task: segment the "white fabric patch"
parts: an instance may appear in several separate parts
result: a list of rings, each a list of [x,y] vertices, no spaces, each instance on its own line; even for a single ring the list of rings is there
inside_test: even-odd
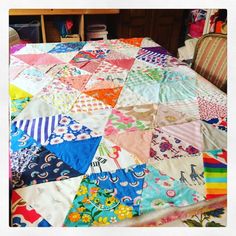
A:
[[[31,206],[44,218],[53,226],[58,226],[58,227],[62,226],[65,218],[69,210],[78,189],[82,180],[82,176],[78,176],[80,177],[71,178],[67,180],[58,181],[34,185],[23,188],[17,189],[16,192]]]

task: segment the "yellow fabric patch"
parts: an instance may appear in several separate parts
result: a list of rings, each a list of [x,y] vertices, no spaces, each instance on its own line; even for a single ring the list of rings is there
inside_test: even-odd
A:
[[[31,94],[27,92],[12,84],[10,84],[10,94],[11,100],[22,99],[28,97],[30,97],[31,99],[32,95]]]

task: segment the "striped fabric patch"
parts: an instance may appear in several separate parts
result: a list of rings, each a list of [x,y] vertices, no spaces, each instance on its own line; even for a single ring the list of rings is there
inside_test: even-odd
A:
[[[167,61],[168,55],[163,54],[154,52],[144,49],[140,49],[138,53],[138,56],[136,58],[143,61],[157,65],[162,66],[164,66],[165,68]]]
[[[203,153],[204,169],[204,174],[206,185],[205,183],[206,193],[206,199],[210,199],[222,196],[227,194],[227,165],[214,158],[213,158],[207,153]]]
[[[55,116],[41,117],[35,118],[31,120],[21,120],[14,122],[15,126],[22,130],[30,136],[31,136],[37,141],[42,144],[44,144],[50,135],[58,124],[58,123],[62,117],[62,115],[60,114]]]
[[[203,137],[201,131],[201,124],[197,119],[196,121],[192,121],[187,123],[175,125],[161,127],[161,130],[168,133],[181,140],[187,143],[192,145],[198,149],[201,150],[203,149]]]

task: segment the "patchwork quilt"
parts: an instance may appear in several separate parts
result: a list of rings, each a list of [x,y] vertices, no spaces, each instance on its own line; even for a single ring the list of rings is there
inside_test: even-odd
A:
[[[177,210],[218,201],[227,197],[227,107],[226,95],[191,69],[184,63],[175,58],[165,49],[149,38],[122,39],[67,43],[27,44],[16,45],[11,48],[10,61],[10,107],[11,128],[10,132],[11,206],[11,226],[23,227],[27,226],[48,227],[52,226],[75,227],[129,225],[125,223],[138,220],[154,212],[157,216],[167,209],[173,215]]]

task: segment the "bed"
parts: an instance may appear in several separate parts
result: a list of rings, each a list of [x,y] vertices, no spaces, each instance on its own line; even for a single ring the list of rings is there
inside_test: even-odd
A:
[[[153,226],[222,226],[226,226],[227,164],[227,98],[225,94],[172,55],[164,48],[149,38],[132,38],[68,43],[24,44],[13,45],[10,50],[10,158],[10,170],[11,226],[20,227],[40,227]]]

